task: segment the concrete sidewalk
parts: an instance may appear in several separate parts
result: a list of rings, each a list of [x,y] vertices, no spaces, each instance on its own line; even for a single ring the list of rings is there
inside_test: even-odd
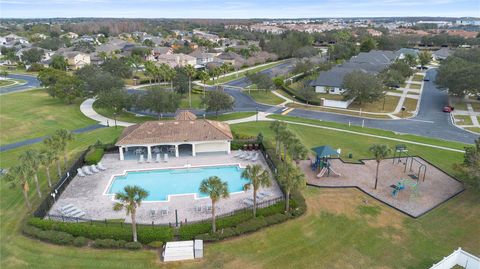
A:
[[[83,114],[89,118],[90,118],[98,122],[98,124],[106,126],[112,126],[115,124],[115,120],[103,116],[97,113],[93,108],[93,104],[95,100],[94,98],[88,98],[90,99],[86,99],[80,106],[80,109]],[[117,121],[116,123],[118,127],[119,126],[127,127],[133,125],[135,124],[133,123],[125,122],[121,121]]]

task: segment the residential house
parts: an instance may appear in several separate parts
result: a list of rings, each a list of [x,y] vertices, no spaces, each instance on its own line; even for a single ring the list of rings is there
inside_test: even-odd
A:
[[[214,54],[205,52],[201,49],[198,49],[189,54],[189,55],[196,58],[196,64],[200,67],[205,67],[206,65],[207,64],[214,61]]]
[[[220,60],[221,62],[234,65],[236,61],[241,61],[242,59],[243,58],[239,55],[233,52],[221,52],[216,58]]]
[[[454,52],[450,49],[446,47],[444,47],[438,50],[433,52],[432,54],[432,58],[435,60],[439,61],[444,60]]]
[[[418,57],[419,51],[418,49],[402,48],[397,51],[398,59],[404,59],[407,54],[409,54],[415,57],[415,58]]]
[[[66,33],[61,35],[61,37],[66,37],[70,39],[76,39],[80,36],[79,35],[73,32],[68,32]]]
[[[182,53],[178,54],[167,54],[159,55],[157,58],[157,64],[161,64],[164,63],[169,65],[174,68],[175,67],[185,67],[183,66],[190,65],[195,66],[196,64],[196,58]]]
[[[70,69],[74,70],[79,69],[86,65],[88,65],[91,63],[91,59],[89,54],[87,54],[80,52],[76,51],[72,51],[70,52],[66,52],[64,55],[68,63]]]

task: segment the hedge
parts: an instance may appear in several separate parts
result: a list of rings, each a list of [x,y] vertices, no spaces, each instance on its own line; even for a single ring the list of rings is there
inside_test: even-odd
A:
[[[101,160],[104,154],[104,149],[102,148],[96,147],[92,147],[85,156],[84,160],[86,164],[91,165],[98,164]]]
[[[198,235],[209,233],[212,229],[211,222],[210,220],[198,223],[182,225],[179,229],[179,238],[182,240],[190,240],[194,239]],[[234,215],[217,219],[216,222],[216,226],[218,230],[226,228],[235,227],[254,218],[251,210],[239,213]],[[284,211],[285,206],[285,202],[281,202],[274,205],[268,207],[262,208],[257,208],[257,217],[265,217],[281,213]]]
[[[295,96],[294,98],[304,103],[307,103],[307,101],[306,99],[297,92],[295,92],[291,89],[289,87],[283,86],[282,85],[282,89],[287,93],[293,97],[294,96]],[[309,100],[308,103],[308,104],[313,105],[321,106],[321,102],[313,100]]]
[[[128,242],[132,241],[132,232],[129,225],[124,225],[123,227],[96,223],[91,224],[89,223],[80,223],[62,222],[37,218],[31,218],[28,222],[29,225],[45,230],[52,230],[65,232],[75,236],[82,236],[93,240],[100,239],[106,239],[123,240]],[[171,227],[163,226],[154,226],[156,227],[138,225],[137,228],[138,241],[144,244],[147,244],[154,241],[160,241],[165,242],[171,240],[173,237],[173,230]]]

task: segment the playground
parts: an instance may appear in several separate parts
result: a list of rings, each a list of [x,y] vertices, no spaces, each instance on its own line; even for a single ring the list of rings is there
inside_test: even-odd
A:
[[[464,190],[463,184],[438,168],[419,157],[407,155],[407,150],[396,149],[395,157],[382,160],[379,169],[377,189],[374,188],[377,164],[376,160],[362,160],[358,163],[345,162],[338,157],[339,152],[326,146],[311,149],[317,154],[314,158],[300,162],[300,166],[306,176],[308,185],[330,188],[358,188],[373,197],[413,217],[418,217],[432,209]]]

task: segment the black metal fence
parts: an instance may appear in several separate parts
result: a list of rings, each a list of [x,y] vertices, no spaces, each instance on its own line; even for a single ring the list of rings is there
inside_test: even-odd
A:
[[[60,196],[71,181],[77,174],[77,169],[82,167],[84,164],[84,158],[86,154],[87,154],[91,147],[88,147],[85,151],[81,153],[79,157],[70,167],[66,172],[60,179],[53,187],[50,192],[36,210],[35,209],[34,216],[37,217],[42,218],[46,216],[51,208],[55,202],[55,199]]]

